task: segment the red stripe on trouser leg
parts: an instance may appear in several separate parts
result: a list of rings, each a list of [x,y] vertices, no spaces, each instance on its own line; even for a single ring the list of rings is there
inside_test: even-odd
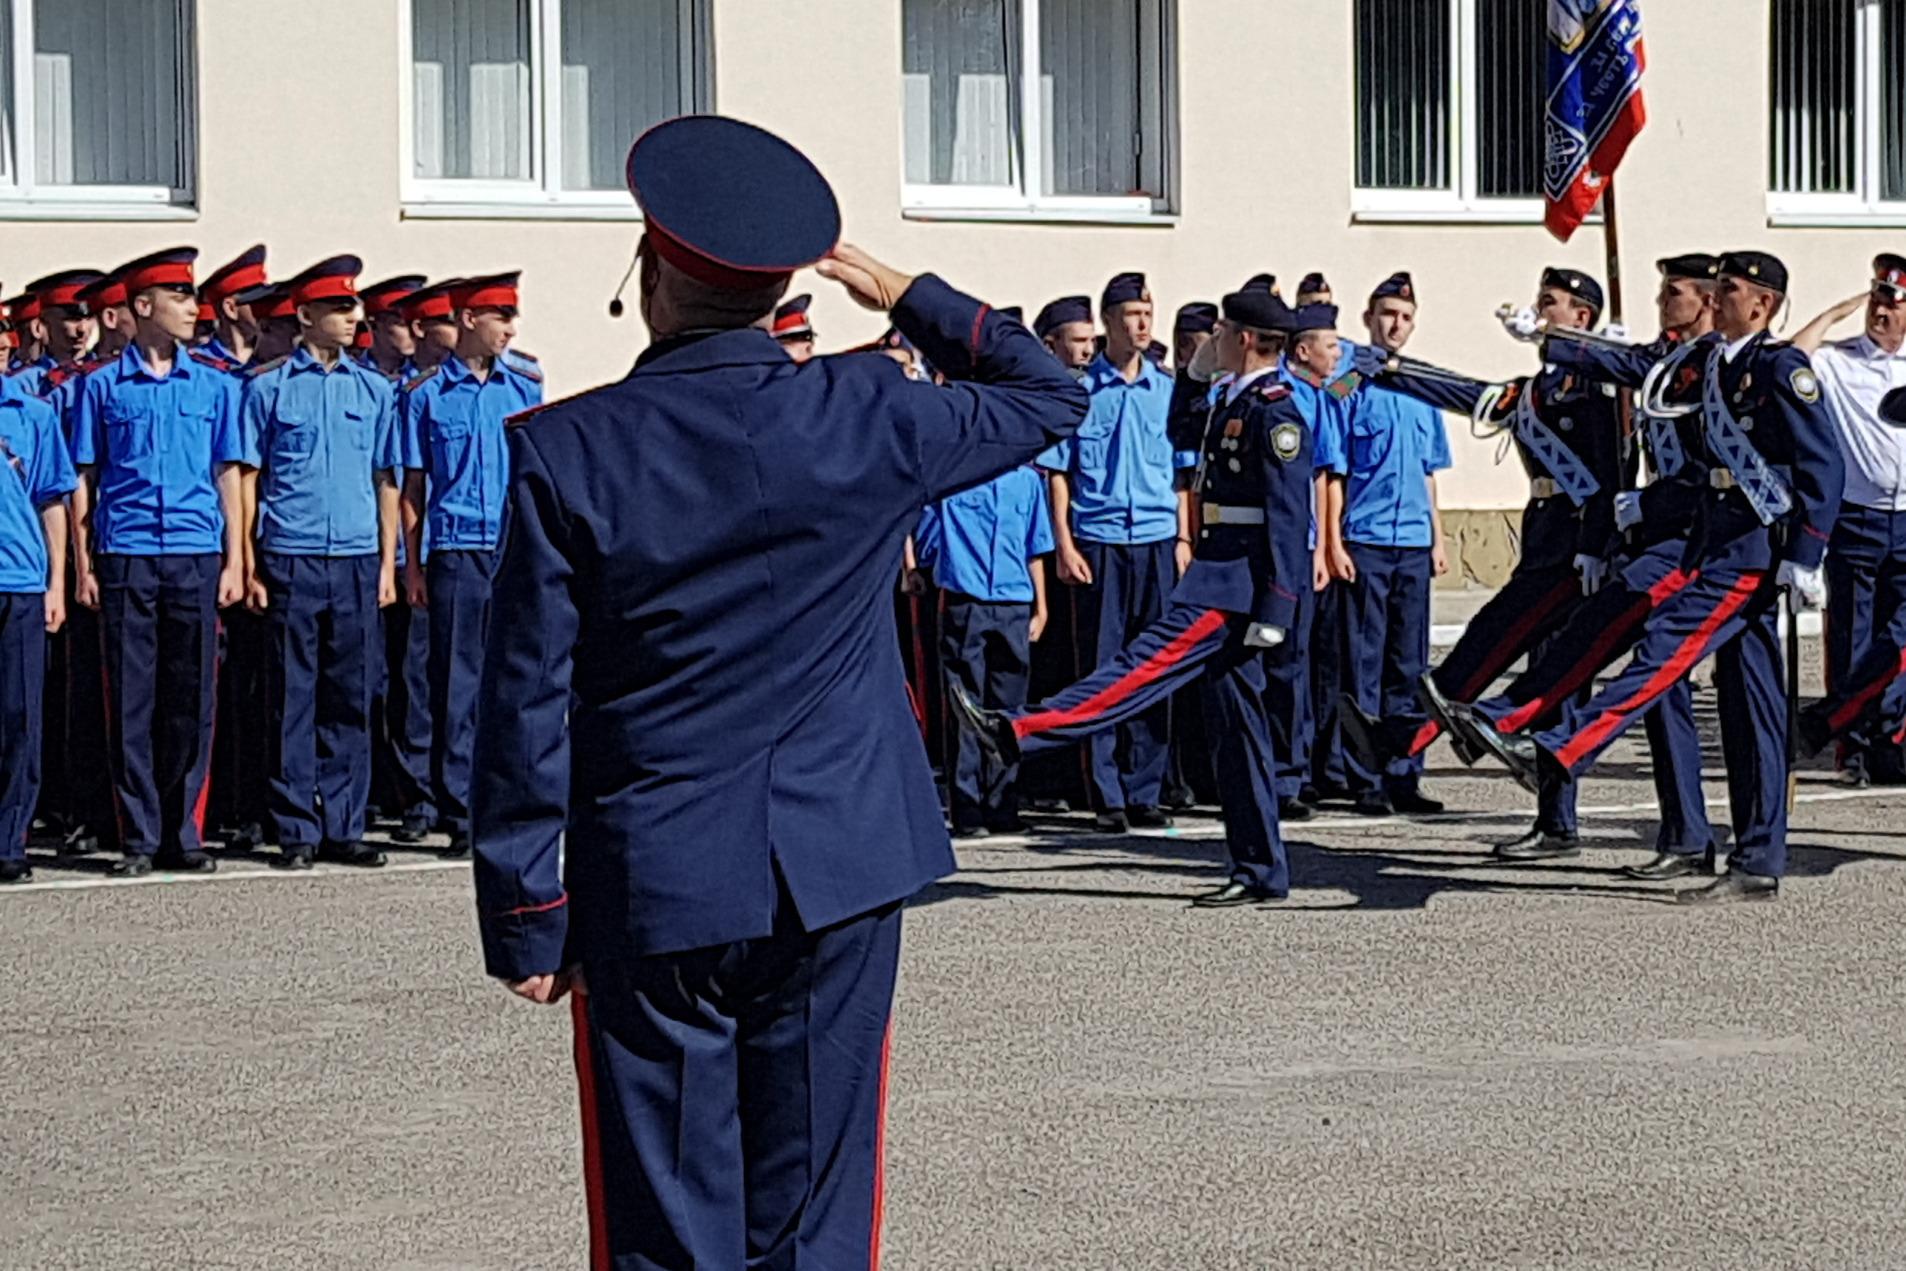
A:
[[[574,1032],[574,1052],[580,1104],[591,1271],[611,1271],[612,1265],[603,1180],[596,1080],[585,995],[573,992],[571,997]]]
[[[872,1203],[869,1271],[878,1271],[881,1251],[881,1238],[884,1215],[884,1164],[885,1132],[892,1036],[892,1022],[890,1017],[883,1041],[878,1088],[878,1104],[874,1161],[875,1171]]]
[[[1906,674],[1906,648],[1901,648],[1895,669],[1874,679],[1829,715],[1829,729],[1837,734],[1852,724],[1877,696],[1881,695],[1901,674]]]
[[[1606,665],[1612,653],[1639,621],[1699,577],[1699,571],[1685,572],[1677,568],[1651,587],[1645,597],[1638,598],[1592,645],[1585,656],[1547,689],[1496,722],[1503,732],[1520,731],[1570,697]]]
[[[1757,591],[1764,576],[1760,571],[1742,574],[1697,628],[1676,649],[1673,655],[1646,680],[1640,689],[1621,702],[1605,710],[1592,722],[1556,751],[1557,761],[1571,770],[1619,728],[1628,717],[1680,681],[1701,658],[1714,635]]]
[[[213,756],[215,752],[218,691],[219,660],[215,653],[212,660],[211,679],[211,726],[207,731],[206,752],[204,758],[205,772],[195,804],[193,814],[202,849],[205,830],[205,818],[214,771]],[[213,637],[216,645],[220,624],[215,620]]]
[[[1554,612],[1559,606],[1580,593],[1580,581],[1572,577],[1564,577],[1532,606],[1494,643],[1492,656],[1481,661],[1471,676],[1458,687],[1454,699],[1461,702],[1470,702],[1519,656],[1525,642]],[[1405,755],[1411,758],[1421,755],[1443,731],[1438,720],[1429,719],[1416,731]]]
[[[1015,733],[1021,738],[1056,728],[1087,723],[1122,702],[1180,662],[1204,640],[1225,626],[1229,616],[1225,610],[1207,610],[1155,654],[1076,707],[1035,713],[1014,721]]]

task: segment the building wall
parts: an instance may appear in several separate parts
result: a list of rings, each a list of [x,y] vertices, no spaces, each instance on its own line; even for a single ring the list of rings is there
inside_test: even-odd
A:
[[[935,271],[997,303],[1036,307],[1058,293],[1096,290],[1112,271],[1147,271],[1163,317],[1184,300],[1214,297],[1260,269],[1287,280],[1320,268],[1333,280],[1352,329],[1359,296],[1394,268],[1412,269],[1423,301],[1415,354],[1481,374],[1516,373],[1531,356],[1501,334],[1492,313],[1500,302],[1530,298],[1539,268],[1555,262],[1602,274],[1601,231],[1590,226],[1564,247],[1537,225],[1358,224],[1350,212],[1354,154],[1351,7],[1347,0],[1179,0],[1181,216],[1159,224],[966,223],[907,219],[901,215],[900,6],[895,0],[716,0],[716,108],[772,127],[809,151],[838,187],[849,237],[902,268]],[[573,391],[624,373],[642,341],[637,320],[611,321],[604,308],[630,258],[639,222],[405,218],[400,203],[400,96],[410,78],[397,53],[402,6],[394,0],[273,0],[267,21],[257,0],[199,0],[200,169],[197,214],[170,222],[12,222],[0,227],[0,276],[11,286],[56,266],[111,263],[180,240],[198,243],[213,264],[258,238],[269,242],[279,274],[339,250],[362,254],[371,277],[412,269],[438,275],[524,268],[522,345],[543,357],[554,393]],[[1794,274],[1792,326],[1861,285],[1872,254],[1906,245],[1906,230],[1770,228],[1766,211],[1767,15],[1754,0],[1676,0],[1647,7],[1649,125],[1621,171],[1620,207],[1630,323],[1652,331],[1653,259],[1672,252],[1759,246],[1783,255]],[[1485,511],[1518,508],[1526,492],[1516,464],[1451,420],[1457,467],[1444,484],[1447,506]],[[811,277],[823,348],[871,339],[880,323]],[[1489,515],[1476,533],[1500,541],[1512,520]]]

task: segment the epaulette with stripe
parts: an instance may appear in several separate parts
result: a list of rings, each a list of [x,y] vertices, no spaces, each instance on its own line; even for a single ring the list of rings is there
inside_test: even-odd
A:
[[[1332,381],[1327,386],[1327,390],[1331,395],[1340,399],[1346,399],[1353,395],[1362,385],[1363,377],[1360,372],[1352,370]]]
[[[224,373],[234,374],[246,369],[222,357],[195,349],[189,351],[189,355],[194,361]]]
[[[1258,395],[1266,401],[1276,401],[1290,396],[1291,390],[1288,385],[1267,377],[1258,383],[1256,390]]]
[[[505,352],[503,359],[510,369],[532,382],[542,383],[543,377],[538,359],[534,355],[512,348]]]
[[[506,428],[522,426],[548,410],[573,400],[583,394],[575,394],[570,396],[539,404],[525,409],[505,417],[504,424]]]
[[[248,365],[243,368],[243,373],[248,377],[254,377],[270,371],[287,362],[290,356],[286,354],[262,363]],[[214,358],[213,363],[223,360]]]
[[[400,391],[407,392],[413,391],[427,382],[441,371],[441,364],[423,372],[401,386]]]

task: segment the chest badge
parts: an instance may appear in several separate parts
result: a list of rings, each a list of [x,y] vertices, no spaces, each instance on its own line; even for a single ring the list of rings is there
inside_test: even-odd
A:
[[[1241,436],[1244,426],[1243,418],[1233,417],[1226,420],[1223,432],[1225,438],[1237,438]]]
[[[1817,377],[1813,371],[1805,367],[1794,370],[1790,378],[1790,385],[1796,395],[1805,403],[1812,404],[1819,400],[1820,392]]]
[[[1290,461],[1299,454],[1302,444],[1302,436],[1299,426],[1293,423],[1285,423],[1276,426],[1270,431],[1269,440],[1272,451],[1282,461]]]

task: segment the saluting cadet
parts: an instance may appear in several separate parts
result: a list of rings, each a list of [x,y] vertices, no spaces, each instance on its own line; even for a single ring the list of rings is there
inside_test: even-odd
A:
[[[79,298],[81,293],[104,276],[98,269],[74,269],[52,274],[28,285],[37,303],[37,315],[33,320],[43,353],[17,370],[19,387],[33,396],[44,396],[48,393],[47,374],[62,368],[71,373],[91,348],[97,323]]]
[[[1102,666],[1165,611],[1166,599],[1191,555],[1188,493],[1176,489],[1175,471],[1193,461],[1174,452],[1168,431],[1173,382],[1143,355],[1151,333],[1152,302],[1142,274],[1124,273],[1110,280],[1099,302],[1107,346],[1088,366],[1084,380],[1093,404],[1078,434],[1041,457],[1038,464],[1049,472],[1057,570],[1060,581],[1074,589],[1075,632],[1085,663]],[[1098,829],[1113,833],[1171,825],[1171,817],[1159,807],[1168,754],[1169,703],[1160,700],[1154,709],[1113,731],[1094,733],[1087,742]]]
[[[1774,899],[1785,866],[1788,719],[1776,622],[1777,592],[1787,587],[1796,603],[1816,606],[1825,599],[1821,563],[1844,490],[1844,465],[1807,356],[1792,345],[1768,338],[1768,327],[1785,300],[1788,277],[1783,263],[1767,253],[1744,251],[1723,256],[1716,294],[1716,332],[1688,347],[1665,369],[1667,402],[1699,409],[1709,497],[1697,501],[1696,527],[1679,567],[1579,654],[1581,682],[1632,646],[1631,662],[1584,707],[1577,720],[1528,735],[1503,732],[1485,712],[1453,708],[1452,719],[1472,733],[1471,741],[1505,761],[1525,786],[1533,787],[1539,772],[1578,777],[1645,708],[1709,654],[1717,654],[1716,683],[1736,842],[1727,876],[1676,897],[1686,903]]]
[[[364,316],[364,334],[368,337],[361,350],[361,358],[397,386],[418,374],[413,361],[416,348],[416,338],[403,311],[403,301],[426,286],[427,280],[423,275],[405,274],[382,280],[362,289],[358,294]]]
[[[43,680],[46,670],[46,636],[60,631],[65,617],[67,518],[65,497],[77,484],[54,408],[26,393],[13,379],[0,379],[0,502],[0,885],[31,879],[24,849],[39,793]]]
[[[788,300],[776,308],[771,328],[772,333],[793,361],[802,363],[814,356],[816,336],[809,317],[812,295],[802,294]]]
[[[406,588],[410,605],[429,609],[429,709],[435,724],[431,763],[436,809],[452,835],[451,857],[469,854],[469,790],[475,702],[509,467],[503,432],[504,419],[542,401],[542,376],[527,363],[505,356],[515,335],[519,272],[460,280],[450,295],[459,334],[455,354],[405,387],[404,398]],[[423,544],[427,532],[430,547],[426,573]]]
[[[1026,331],[931,276],[907,278],[844,246],[822,268],[892,320],[958,389],[914,383],[874,352],[793,364],[764,327],[792,272],[833,249],[840,221],[831,190],[802,156],[765,132],[726,118],[690,115],[650,129],[630,153],[630,180],[645,215],[640,306],[653,340],[626,379],[543,410],[512,432],[511,512],[495,598],[500,613],[483,675],[477,790],[477,901],[488,969],[526,997],[553,1001],[577,972],[589,991],[575,1000],[594,1267],[874,1267],[879,1257],[881,1110],[903,900],[954,865],[896,654],[889,593],[919,508],[1026,462],[1078,425],[1085,397]],[[773,204],[775,216],[736,218],[730,208]]]
[[[357,257],[339,256],[317,263],[287,283],[303,334],[290,357],[248,370],[242,410],[248,540],[256,544],[247,605],[268,618],[271,633],[270,684],[274,734],[271,803],[283,868],[310,869],[314,856],[356,866],[382,866],[385,855],[363,843],[371,777],[370,708],[378,658],[379,608],[396,601],[397,470],[401,463],[394,419],[394,390],[385,376],[349,355],[361,312],[354,285],[363,265]]]
[[[201,850],[203,799],[211,747],[218,607],[242,598],[245,560],[237,463],[242,457],[236,380],[186,349],[198,312],[192,284],[196,249],[180,248],[152,254],[125,267],[125,283],[135,317],[135,340],[117,360],[85,377],[75,410],[73,457],[82,478],[74,496],[77,597],[102,611],[113,774],[125,858],[112,868],[118,877],[147,874],[161,851],[176,868],[209,872],[216,863]]]
[[[1318,464],[1330,472],[1328,529],[1336,576],[1348,584],[1344,600],[1345,671],[1358,704],[1372,715],[1420,726],[1426,715],[1416,699],[1416,680],[1427,670],[1432,579],[1447,571],[1434,475],[1452,464],[1443,420],[1436,408],[1373,384],[1362,384],[1350,400],[1340,427],[1318,439]],[[1364,815],[1441,812],[1441,803],[1420,793],[1421,757],[1396,757],[1380,773],[1363,767],[1352,756],[1347,768],[1348,785]],[[1399,353],[1413,333],[1417,298],[1407,276],[1396,276],[1374,296],[1366,320],[1374,343],[1388,353]],[[1381,322],[1373,315],[1384,300],[1394,316]]]
[[[1827,680],[1831,696],[1849,698],[1864,692],[1882,674],[1888,679],[1870,713],[1884,720],[1906,715],[1906,685],[1895,681],[1899,649],[1906,646],[1906,434],[1880,417],[1879,404],[1890,391],[1906,386],[1906,257],[1888,253],[1874,259],[1872,279],[1863,291],[1820,315],[1794,336],[1794,346],[1809,354],[1847,464],[1846,494],[1825,562],[1828,587],[1826,622]],[[1853,785],[1906,778],[1898,744],[1866,730],[1865,710],[1850,715],[1842,756],[1843,773]],[[1827,343],[1830,328],[1863,307],[1864,331],[1859,335]]]
[[[1221,320],[1212,340],[1217,368],[1229,374],[1202,440],[1196,486],[1201,513],[1195,553],[1166,613],[1090,676],[1037,706],[1011,712],[983,709],[954,682],[948,693],[977,737],[1007,760],[1100,734],[1145,710],[1203,671],[1207,724],[1232,865],[1227,883],[1193,901],[1198,907],[1227,907],[1283,898],[1289,891],[1289,865],[1280,832],[1272,744],[1265,707],[1264,651],[1288,644],[1298,597],[1311,583],[1311,555],[1303,533],[1309,522],[1313,472],[1308,429],[1276,372],[1284,340],[1299,327],[1325,320],[1293,313],[1260,277],[1223,299]]]
[[[1048,303],[1035,318],[1033,331],[1064,367],[1074,372],[1076,378],[1083,380],[1087,369],[1097,354],[1091,302],[1088,296],[1065,296]]]
[[[939,619],[942,669],[984,707],[1011,710],[1026,704],[1032,643],[1038,642],[1049,620],[1044,557],[1054,550],[1044,477],[1036,469],[1023,465],[986,483],[927,506],[914,535],[918,560],[944,594]],[[976,738],[963,729],[957,736],[948,779],[950,821],[958,838],[1022,830],[1016,786],[1017,766],[984,753]]]
[[[267,283],[266,246],[258,243],[215,271],[199,287],[200,303],[211,307],[212,334],[201,347],[206,354],[223,362],[236,371],[254,360],[260,335],[260,317],[243,297],[248,292]],[[262,361],[279,356],[275,351]]]
[[[1372,348],[1363,352],[1362,367],[1381,384],[1443,409],[1464,413],[1509,433],[1530,480],[1530,498],[1521,518],[1521,554],[1507,582],[1475,616],[1448,655],[1428,673],[1420,688],[1446,702],[1472,701],[1514,662],[1535,652],[1607,578],[1614,536],[1613,499],[1624,486],[1620,411],[1615,388],[1546,364],[1535,374],[1498,386],[1411,363],[1392,363]],[[1377,720],[1347,694],[1341,706],[1346,738],[1363,767],[1383,769],[1397,756],[1420,756],[1442,731],[1439,721]],[[1574,783],[1544,780],[1535,825],[1529,832],[1496,848],[1497,856],[1518,861],[1579,854]],[[1550,267],[1541,275],[1533,313],[1548,331],[1591,331],[1600,320],[1604,297],[1599,282],[1581,271]]]

